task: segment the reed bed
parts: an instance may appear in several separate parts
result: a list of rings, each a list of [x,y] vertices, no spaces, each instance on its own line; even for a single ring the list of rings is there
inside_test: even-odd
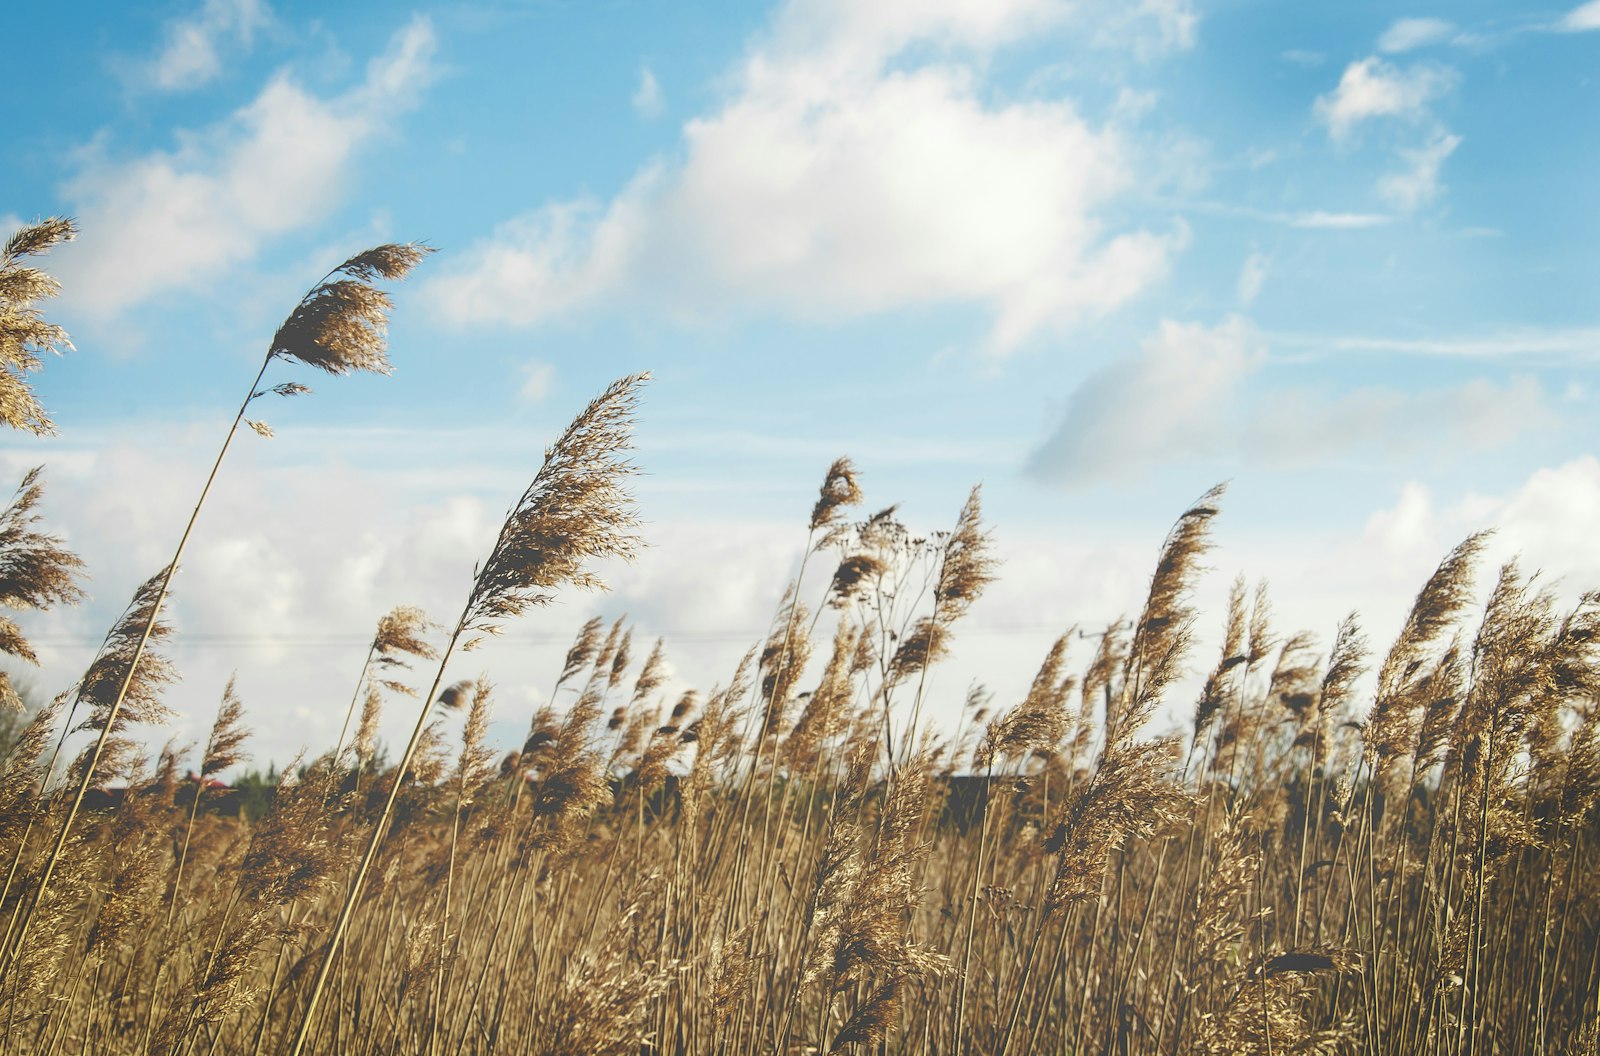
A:
[[[260,817],[229,817],[226,793],[175,775],[217,775],[247,759],[249,706],[228,686],[200,757],[148,756],[135,726],[159,727],[171,630],[160,617],[170,566],[142,586],[82,681],[29,719],[0,764],[1,1053],[653,1054],[658,1053],[1200,1053],[1595,1054],[1600,1006],[1600,594],[1582,594],[1569,609],[1512,562],[1476,592],[1483,536],[1446,554],[1388,649],[1375,652],[1352,614],[1325,641],[1274,627],[1266,592],[1237,583],[1225,612],[1204,616],[1192,601],[1223,494],[1216,488],[1180,514],[1130,615],[1093,635],[1062,633],[1020,700],[999,703],[975,686],[956,724],[934,723],[930,676],[997,568],[975,489],[947,531],[913,532],[891,508],[867,516],[853,464],[834,463],[796,540],[802,572],[778,600],[770,629],[720,685],[667,697],[662,672],[671,642],[640,648],[623,621],[581,626],[522,745],[488,746],[493,675],[462,672],[469,646],[569,589],[596,589],[595,560],[632,554],[640,539],[628,478],[640,375],[611,385],[555,439],[447,626],[403,604],[381,618],[355,685],[328,688],[349,714],[336,746],[290,765]],[[418,263],[415,246],[360,255],[312,290],[267,356],[328,368],[382,370],[383,297],[370,284]],[[0,525],[0,598],[21,609],[76,601],[77,560],[32,525],[42,486],[32,474]],[[409,707],[415,730],[394,766],[379,767],[372,733],[383,707]],[[4,267],[65,234],[59,224],[7,246]],[[48,285],[33,279],[15,316],[58,345],[32,304]],[[89,731],[94,743],[71,762],[57,758],[70,728]],[[44,420],[21,393],[21,428]],[[8,620],[7,652],[31,656]],[[1221,649],[1197,655],[1199,632]]]

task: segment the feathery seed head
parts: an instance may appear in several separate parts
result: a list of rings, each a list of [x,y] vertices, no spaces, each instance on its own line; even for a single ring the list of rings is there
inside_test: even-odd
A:
[[[611,667],[607,682],[608,691],[615,689],[622,681],[631,658],[632,629],[630,627],[623,635],[615,650],[611,660]]]
[[[442,690],[435,703],[439,709],[452,712],[457,711],[466,703],[468,691],[472,688],[474,683],[470,680],[461,680]]]
[[[600,632],[604,624],[601,617],[595,616],[584,624],[565,657],[562,672],[556,683],[557,689],[585,668],[596,653],[600,646]]]
[[[243,724],[243,706],[235,691],[235,675],[230,675],[203,755],[201,775],[208,778],[229,768],[244,758],[243,746],[252,733]]]
[[[837,521],[843,508],[860,504],[863,497],[859,487],[854,466],[849,457],[841,457],[830,466],[820,490],[819,497],[813,508],[809,526],[812,531],[828,526]]]
[[[626,481],[638,470],[625,456],[632,446],[631,431],[640,388],[649,375],[641,374],[621,378],[587,406],[546,453],[543,465],[504,523],[494,549],[478,573],[462,626],[481,635],[495,633],[501,621],[553,600],[555,589],[566,584],[581,589],[604,589],[604,583],[587,568],[592,561],[615,557],[631,560],[639,547],[638,520]]]
[[[1124,664],[1122,692],[1114,710],[1107,709],[1107,742],[1131,736],[1146,724],[1167,685],[1179,676],[1195,616],[1190,600],[1203,554],[1210,549],[1209,529],[1226,485],[1221,483],[1208,491],[1178,519],[1165,540],[1151,583],[1144,610],[1133,629],[1133,635]]]
[[[991,539],[982,527],[981,486],[974,486],[958,517],[956,528],[943,543],[944,554],[934,595],[938,620],[948,625],[963,616],[985,587],[995,579],[994,570],[998,563],[990,554]]]
[[[832,602],[835,606],[843,606],[858,598],[864,589],[879,579],[888,568],[885,562],[871,554],[860,553],[845,557],[836,568],[830,587]]]
[[[55,427],[27,384],[27,375],[41,369],[43,353],[58,353],[73,346],[63,328],[45,321],[36,304],[60,292],[59,282],[44,272],[23,263],[23,258],[39,254],[73,238],[77,230],[70,219],[53,217],[25,227],[12,234],[0,251],[0,422],[39,435],[54,435]]]
[[[384,374],[392,373],[386,350],[387,313],[393,305],[388,295],[371,284],[377,279],[401,279],[433,249],[417,244],[379,246],[349,259],[332,271],[329,277],[306,294],[274,336],[268,357],[290,358],[338,376],[361,370]]]
[[[377,686],[369,685],[365,695],[354,744],[358,762],[363,764],[374,756],[376,749],[376,738],[378,723],[381,716],[382,702]]]
[[[99,653],[79,684],[80,700],[91,708],[91,713],[77,728],[81,730],[103,730],[109,720],[113,734],[132,722],[163,723],[171,713],[160,700],[163,689],[179,679],[174,665],[156,647],[171,636],[171,626],[165,619],[152,619],[162,587],[169,575],[164,567],[140,586],[129,606],[105,638]],[[130,680],[120,707],[112,714],[113,705],[128,673],[148,624],[148,643]]]
[[[409,605],[399,605],[380,618],[371,646],[382,666],[409,666],[402,657],[411,656],[426,660],[437,659],[437,649],[425,640],[424,635],[434,626],[421,608]]]
[[[64,547],[58,537],[35,531],[32,526],[41,518],[34,510],[42,496],[41,467],[28,471],[9,506],[0,515],[0,607],[17,610],[47,609],[59,604],[76,604],[84,595],[77,581],[83,575],[83,561]],[[8,616],[0,615],[0,651],[36,665],[37,657],[18,625]],[[21,704],[7,678],[0,676],[0,706],[20,710]]]

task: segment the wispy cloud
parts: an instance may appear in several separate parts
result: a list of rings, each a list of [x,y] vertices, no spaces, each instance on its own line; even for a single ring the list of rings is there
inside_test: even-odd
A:
[[[1402,18],[1393,23],[1380,37],[1377,44],[1379,50],[1389,54],[1402,53],[1433,45],[1451,39],[1457,30],[1452,22],[1437,18]]]
[[[635,111],[644,118],[651,119],[660,116],[664,109],[664,97],[658,81],[653,72],[647,65],[640,69],[639,83],[630,100]]]
[[[552,364],[540,361],[534,361],[523,365],[521,372],[521,384],[518,394],[524,402],[537,404],[543,402],[549,394],[554,377],[554,368]]]
[[[1192,0],[1141,0],[1138,9],[1140,14],[1150,19],[1157,31],[1159,43],[1164,48],[1179,50],[1191,48],[1195,45],[1199,16]]]
[[[364,81],[344,94],[328,100],[308,92],[286,75],[275,76],[253,101],[216,126],[197,133],[179,133],[179,147],[123,160],[113,159],[102,139],[79,153],[76,172],[61,191],[80,219],[83,235],[60,254],[58,266],[73,304],[103,319],[166,291],[204,287],[230,267],[253,258],[266,240],[319,220],[338,202],[355,153],[397,114],[416,104],[423,88],[433,79],[434,32],[427,19],[417,18],[395,35],[387,52],[369,62]]]
[[[1316,334],[1282,331],[1270,333],[1270,339],[1275,347],[1312,352],[1359,352],[1467,359],[1530,359],[1557,362],[1589,362],[1600,360],[1600,327],[1532,329],[1511,330],[1485,335],[1416,338]]]
[[[1393,222],[1397,217],[1387,214],[1363,212],[1326,210],[1276,211],[1216,200],[1184,202],[1183,208],[1194,211],[1232,217],[1240,217],[1264,223],[1303,229],[1322,229],[1333,230],[1375,228]]]
[[[1279,56],[1282,60],[1303,68],[1310,69],[1322,66],[1327,60],[1327,56],[1321,52],[1298,48],[1282,51]]]
[[[1360,229],[1380,226],[1391,222],[1393,218],[1383,214],[1352,212],[1335,212],[1317,210],[1288,214],[1270,214],[1276,219],[1293,227],[1309,229]]]
[[[1387,175],[1380,180],[1378,186],[1379,194],[1393,206],[1403,211],[1412,211],[1433,201],[1441,191],[1439,174],[1444,161],[1455,151],[1462,141],[1460,136],[1439,131],[1429,142],[1416,149],[1403,148],[1398,152],[1407,165],[1404,169]]]
[[[1259,295],[1270,272],[1270,258],[1259,252],[1252,252],[1245,260],[1236,283],[1236,297],[1241,307],[1249,307]]]
[[[194,89],[208,83],[221,73],[224,52],[248,52],[256,31],[270,24],[271,12],[264,0],[206,0],[202,8],[192,15],[169,22],[165,29],[165,43],[161,51],[143,67],[143,81],[160,90],[175,91]]]

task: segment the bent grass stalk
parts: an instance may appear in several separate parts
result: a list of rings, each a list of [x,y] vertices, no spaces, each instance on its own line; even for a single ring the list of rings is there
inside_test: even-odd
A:
[[[361,253],[333,268],[306,294],[276,334],[228,430],[156,590],[149,614],[108,711],[99,737],[94,744],[52,850],[0,968],[0,980],[11,969],[24,946],[33,915],[49,885],[103,755],[109,737],[143,659],[171,583],[203,506],[241,423],[247,423],[260,434],[271,436],[270,428],[244,417],[252,402],[270,392],[287,397],[310,391],[306,386],[290,382],[266,390],[257,389],[274,359],[295,360],[336,375],[362,370],[389,374],[384,337],[390,300],[372,284],[376,278],[401,279],[432,249],[414,244],[388,244]]]
[[[591,561],[612,557],[632,559],[638,544],[636,516],[624,482],[636,469],[623,457],[631,447],[631,428],[639,391],[648,374],[620,378],[583,410],[546,454],[540,471],[506,518],[487,560],[475,573],[473,587],[442,653],[432,686],[426,694],[406,748],[396,766],[394,780],[342,904],[305,1005],[290,1053],[295,1056],[305,1051],[331,971],[343,947],[353,913],[394,812],[396,800],[424,732],[451,657],[465,634],[476,635],[464,644],[469,650],[487,635],[498,633],[500,622],[553,600],[553,591],[564,584],[583,589],[603,589],[604,583],[586,567]]]

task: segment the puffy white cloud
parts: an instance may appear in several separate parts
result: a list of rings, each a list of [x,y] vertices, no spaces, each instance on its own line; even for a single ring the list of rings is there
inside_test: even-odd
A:
[[[248,50],[256,31],[271,22],[271,12],[264,0],[206,0],[200,11],[190,17],[174,20],[166,26],[166,42],[161,52],[151,60],[143,70],[143,79],[157,89],[171,91],[193,89],[213,80],[222,70],[221,48],[227,47]]]
[[[1569,11],[1558,24],[1559,29],[1569,32],[1580,32],[1600,29],[1600,0],[1591,0]]]
[[[1358,450],[1376,450],[1387,455],[1430,450],[1472,450],[1499,447],[1558,419],[1542,387],[1530,377],[1512,378],[1502,383],[1480,378],[1451,387],[1408,391],[1376,383],[1335,394],[1319,388],[1272,385],[1261,373],[1268,360],[1266,340],[1247,319],[1233,317],[1214,327],[1165,321],[1136,354],[1116,360],[1087,378],[1069,398],[1060,424],[1030,458],[1030,470],[1039,478],[1067,487],[1139,475],[1157,466],[1198,459],[1286,466],[1317,464]]]
[[[660,116],[664,108],[664,97],[659,83],[650,67],[641,67],[639,83],[630,100],[633,107],[637,113],[646,118],[654,118]]]
[[[590,198],[557,203],[498,225],[491,237],[459,255],[454,267],[446,261],[442,275],[424,284],[424,298],[449,319],[464,323],[500,322],[526,326],[591,305],[598,297],[617,291],[626,281],[637,253],[641,227],[647,218],[643,194],[654,181],[642,176],[633,190],[604,207]]]
[[[1385,53],[1403,53],[1442,42],[1451,38],[1455,31],[1454,25],[1448,21],[1436,18],[1401,18],[1394,23],[1380,36],[1377,47]]]
[[[910,44],[981,53],[1065,16],[1064,6],[1040,2],[857,5],[818,0],[792,4],[781,13],[771,39],[749,56],[724,107],[685,124],[681,164],[647,166],[612,203],[557,203],[506,224],[431,284],[432,301],[445,317],[527,325],[590,305],[601,297],[638,296],[690,316],[723,313],[729,304],[802,316],[847,317],[926,303],[969,303],[992,311],[991,350],[1004,353],[1030,337],[1117,307],[1159,278],[1187,231],[1114,230],[1103,216],[1134,180],[1126,145],[1114,129],[1092,127],[1068,101],[991,102],[978,68],[952,58],[901,62]]]
[[[124,160],[111,159],[99,143],[81,153],[77,171],[62,190],[80,221],[81,237],[60,252],[58,268],[73,304],[102,319],[167,290],[204,287],[232,266],[250,260],[265,241],[318,220],[337,203],[355,153],[396,114],[416,104],[420,91],[433,78],[434,33],[428,20],[417,18],[395,35],[387,51],[370,62],[363,82],[342,96],[326,100],[309,93],[286,75],[275,76],[253,101],[214,128],[180,136],[178,148]]]
[[[1374,512],[1361,537],[1376,552],[1411,561],[1431,554],[1435,560],[1471,532],[1492,529],[1479,577],[1484,588],[1502,562],[1516,558],[1526,574],[1541,569],[1544,580],[1570,601],[1579,592],[1600,587],[1600,557],[1591,543],[1600,531],[1600,462],[1594,455],[1583,455],[1557,465],[1537,468],[1511,491],[1499,494],[1470,493],[1445,496],[1415,480],[1404,485],[1393,506]]]
[[[1398,152],[1407,164],[1406,169],[1383,176],[1378,185],[1379,194],[1393,206],[1404,211],[1414,210],[1433,201],[1440,192],[1439,172],[1444,162],[1463,141],[1460,136],[1439,131],[1429,142],[1416,149],[1402,149]]]
[[[1449,90],[1456,83],[1456,75],[1450,69],[1429,65],[1416,65],[1403,70],[1375,56],[1349,64],[1334,91],[1317,99],[1314,106],[1315,115],[1324,123],[1335,140],[1345,139],[1361,122],[1380,117],[1416,121],[1428,116],[1428,104]]]

